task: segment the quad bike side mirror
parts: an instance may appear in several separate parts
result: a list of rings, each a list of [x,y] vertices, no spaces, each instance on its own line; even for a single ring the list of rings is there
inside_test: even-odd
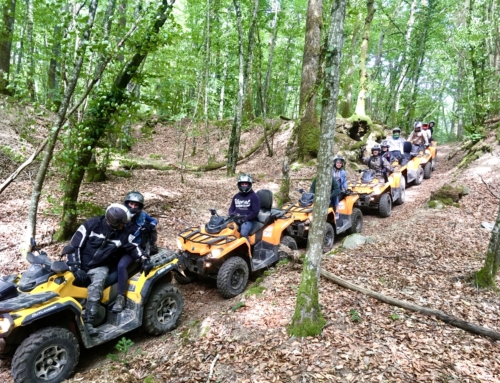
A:
[[[217,214],[216,209],[210,208],[212,209],[209,209],[210,212],[212,216],[216,216]]]

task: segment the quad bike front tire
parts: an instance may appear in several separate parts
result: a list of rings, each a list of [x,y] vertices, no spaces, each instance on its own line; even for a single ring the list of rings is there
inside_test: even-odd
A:
[[[325,225],[325,234],[323,240],[323,253],[327,253],[331,251],[334,245],[335,235],[335,233],[332,225],[328,222],[326,222]]]
[[[428,161],[425,165],[423,171],[423,178],[426,179],[430,179],[432,174],[432,165],[431,161]]]
[[[385,193],[381,195],[379,202],[379,213],[382,218],[390,217],[392,208],[392,203],[390,195],[387,193]]]
[[[33,333],[20,344],[15,353],[13,359],[11,372],[16,383],[58,383],[68,378],[73,372],[78,362],[80,353],[79,343],[73,333],[66,328],[58,327],[47,327]]]
[[[419,165],[418,172],[416,179],[414,180],[414,184],[417,185],[418,185],[422,184],[424,177],[424,171],[422,167],[420,166]]]
[[[153,290],[149,296],[144,308],[143,328],[149,335],[160,335],[168,332],[175,328],[178,320],[182,313],[184,304],[183,298],[177,287],[170,284],[161,283],[154,287]]]
[[[363,224],[363,215],[360,209],[356,208],[354,208],[351,215],[351,227],[347,230],[347,234],[361,233]]]
[[[285,246],[294,251],[298,249],[298,247],[296,241],[293,237],[286,235],[284,235],[281,239],[279,244]],[[280,250],[278,250],[278,255],[280,260],[288,258],[288,254],[284,251]]]
[[[394,205],[402,205],[405,201],[405,200],[406,181],[404,177],[401,177],[400,182],[401,193],[399,197],[394,201]]]
[[[436,166],[436,157],[434,157],[433,159],[432,157],[431,164],[432,171],[434,171]],[[437,151],[436,152],[437,154]]]
[[[217,288],[222,297],[227,298],[232,298],[242,293],[246,286],[248,280],[249,274],[248,266],[245,260],[238,256],[235,256],[225,261],[219,270],[217,277]]]
[[[194,273],[188,270],[184,270],[184,272],[185,276],[177,272],[174,272],[174,279],[181,285],[186,285],[195,282],[198,278],[198,276]]]

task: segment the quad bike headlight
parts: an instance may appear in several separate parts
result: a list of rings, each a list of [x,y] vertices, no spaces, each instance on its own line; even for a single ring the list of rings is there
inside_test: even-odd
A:
[[[14,323],[12,319],[9,314],[5,314],[1,316],[0,317],[0,338],[9,334],[13,327]]]
[[[208,257],[211,258],[218,258],[223,251],[223,249],[221,248],[214,248],[210,253]]]

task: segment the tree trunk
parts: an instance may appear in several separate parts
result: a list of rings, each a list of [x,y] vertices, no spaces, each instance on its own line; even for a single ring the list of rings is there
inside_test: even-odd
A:
[[[375,11],[374,4],[374,0],[367,0],[367,15],[364,26],[363,35],[361,46],[360,59],[359,63],[360,71],[359,88],[357,101],[355,110],[355,114],[359,116],[366,116],[365,103],[368,86],[368,76],[366,67],[366,63],[368,52],[371,25]]]
[[[278,206],[282,206],[285,203],[290,201],[289,192],[290,194],[290,164],[296,159],[293,155],[293,151],[295,148],[295,141],[297,136],[298,130],[298,124],[293,122],[292,132],[290,137],[287,143],[285,154],[282,166],[282,179],[279,192],[276,196],[278,204]]]
[[[33,29],[34,23],[33,6],[33,1],[27,0],[26,2],[27,22],[26,26],[27,42],[28,49],[27,56],[27,60],[28,68],[27,72],[26,85],[28,93],[32,102],[36,101],[35,100],[35,85],[34,78],[35,72],[34,49],[34,44]]]
[[[61,50],[61,29],[59,24],[54,25],[53,39],[53,43],[51,52],[51,56],[49,64],[48,75],[48,92],[49,108],[52,104],[57,110],[60,105],[59,80],[60,73]]]
[[[254,43],[254,32],[257,19],[257,13],[259,4],[259,0],[254,0],[254,4],[248,38],[249,39],[247,60],[245,64],[243,49],[243,41],[242,20],[240,4],[239,0],[233,0],[235,11],[237,17],[238,39],[239,64],[238,91],[238,99],[236,111],[231,133],[228,152],[228,157],[227,176],[235,175],[237,162],[239,154],[239,150],[243,112],[244,99],[248,82],[253,53]]]
[[[354,25],[353,32],[351,40],[351,65],[348,65],[347,71],[345,75],[344,86],[344,97],[341,103],[341,108],[340,112],[343,117],[348,118],[351,114],[353,83],[352,79],[356,65],[357,57],[355,53],[355,47],[357,43],[360,26],[360,20],[357,18]]]
[[[2,12],[2,19],[3,23],[0,27],[0,94],[10,95],[11,91],[7,88],[9,84],[10,63],[12,40],[13,35],[15,18],[16,0],[6,0],[3,5]]]
[[[66,113],[75,89],[85,57],[86,50],[89,42],[91,33],[98,4],[98,0],[90,0],[87,25],[82,35],[78,49],[79,54],[75,63],[73,72],[67,87],[60,107],[58,111],[56,121],[52,129],[48,145],[46,147],[33,187],[28,216],[27,235],[26,241],[29,243],[30,238],[35,237],[36,227],[36,222],[37,210],[41,192],[50,161],[51,160],[59,132],[66,118]]]
[[[321,136],[318,155],[317,186],[307,250],[303,268],[300,286],[298,290],[295,311],[292,321],[288,328],[288,334],[298,337],[319,335],[325,323],[319,304],[318,286],[323,250],[322,244],[325,231],[325,224],[330,197],[331,184],[332,180],[331,173],[331,165],[333,158],[334,135],[335,131],[342,49],[344,40],[343,35],[346,6],[346,0],[335,0],[333,4],[327,43],[325,79],[325,83],[322,97],[323,103],[321,122]]]
[[[491,234],[489,245],[486,255],[484,267],[476,273],[474,279],[475,284],[480,287],[496,287],[495,279],[500,266],[500,205],[499,208],[497,218]]]
[[[206,25],[205,48],[205,73],[204,84],[205,88],[204,95],[204,118],[206,142],[206,147],[207,163],[209,158],[209,132],[208,116],[209,98],[209,89],[210,67],[210,10],[211,6],[210,4],[210,0],[207,0],[206,3],[207,10],[206,11]]]
[[[309,0],[306,19],[306,30],[302,68],[299,105],[299,116],[302,116],[298,130],[299,159],[304,160],[315,154],[317,146],[317,138],[318,124],[316,108],[316,95],[311,93],[316,91],[315,86],[320,67],[321,47],[321,30],[323,21],[322,14],[323,5],[322,0]]]
[[[149,50],[154,48],[155,37],[168,18],[173,5],[173,1],[163,0],[152,22],[151,28],[142,42],[136,45],[136,52],[117,77],[110,91],[104,100],[97,99],[92,101],[82,125],[84,130],[88,128],[88,132],[85,145],[78,150],[78,156],[71,167],[65,183],[66,187],[63,202],[63,215],[60,228],[54,236],[56,240],[62,240],[71,236],[76,226],[77,214],[76,204],[81,184],[86,168],[91,160],[92,154],[99,140],[109,128],[109,123],[118,109],[127,99],[127,85],[136,74],[141,64],[146,57]]]

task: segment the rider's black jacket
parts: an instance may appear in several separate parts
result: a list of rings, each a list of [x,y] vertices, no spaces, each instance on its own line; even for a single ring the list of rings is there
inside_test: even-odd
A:
[[[133,243],[134,237],[131,227],[125,227],[120,230],[114,230],[107,224],[104,216],[90,218],[82,224],[72,238],[70,243],[75,249],[74,257],[68,256],[68,261],[77,263],[82,269],[87,270],[108,264],[113,256],[120,250],[131,255],[133,257],[139,259],[142,254],[140,249],[136,243]]]

